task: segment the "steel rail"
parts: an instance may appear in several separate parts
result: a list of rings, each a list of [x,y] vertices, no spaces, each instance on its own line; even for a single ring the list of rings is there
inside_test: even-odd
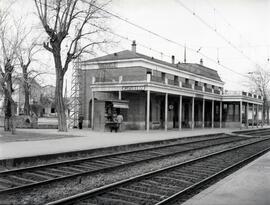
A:
[[[73,204],[79,201],[80,201],[106,193],[106,192],[114,189],[123,185],[138,181],[142,179],[145,179],[158,174],[166,172],[170,170],[191,164],[195,162],[201,161],[227,152],[228,153],[234,150],[244,148],[248,146],[255,145],[262,142],[269,141],[270,139],[266,138],[255,142],[247,143],[246,144],[216,152],[200,157],[193,159],[180,163],[163,168],[143,174],[135,176],[131,178],[123,180],[107,185],[97,188],[81,193],[71,196],[58,200],[47,203],[47,205],[59,205],[63,204],[67,205],[69,204]],[[170,196],[166,201],[166,199],[156,204],[162,203],[166,203],[172,200],[175,200],[175,197],[178,197],[179,191],[177,194]],[[270,147],[268,147],[268,148],[261,151],[260,150],[260,154],[264,153],[270,149]],[[223,174],[221,173],[223,172],[219,172],[215,174],[214,173],[213,177],[216,176]],[[204,181],[208,181],[212,178],[208,177],[207,179],[203,180]],[[231,166],[223,170],[229,170]],[[193,185],[194,187],[200,184],[198,183],[197,185],[197,183]],[[258,155],[254,154],[256,155],[252,155],[253,157]],[[189,191],[186,189],[182,191]]]
[[[175,144],[157,145],[159,146],[145,148],[137,149],[130,151],[125,151],[113,153],[106,154],[93,156],[80,158],[79,159],[67,160],[60,162],[56,162],[50,163],[34,166],[27,167],[15,169],[13,169],[5,171],[0,171],[0,175],[14,173],[21,171],[30,171],[34,169],[41,168],[47,168],[52,166],[65,165],[71,164],[77,162],[81,162],[89,160],[98,159],[102,158],[109,157],[117,156],[125,154],[130,154],[145,151],[149,151],[158,149],[163,148],[178,146],[182,146],[197,143],[210,141],[209,140],[225,139],[228,138],[232,138],[232,136],[226,136],[224,137],[215,137],[211,139],[196,140],[188,142],[184,142],[182,143],[180,142]]]
[[[210,142],[216,140],[232,139],[231,141],[227,142],[221,142],[214,144],[206,145],[195,148],[189,148],[185,150],[178,151],[169,153],[170,154],[165,154],[158,156],[149,157],[144,159],[137,160],[113,166],[110,166],[94,170],[86,171],[81,172],[63,176],[59,176],[59,177],[41,181],[35,182],[37,183],[32,183],[6,189],[0,191],[0,194],[4,194],[16,191],[35,187],[47,184],[58,181],[86,175],[109,171],[113,169],[129,166],[139,163],[146,162],[146,161],[160,159],[180,154],[186,153],[192,151],[198,150],[229,143],[241,141],[246,139],[241,138],[233,141],[234,137],[221,137],[223,138],[219,138],[197,141],[192,143],[190,142],[182,144],[185,145],[189,145],[193,144],[195,145],[201,142]],[[87,160],[96,159],[101,159],[105,157],[120,156],[124,155],[122,154],[136,153],[136,151],[133,151],[129,152],[125,152],[120,154],[120,153],[113,155],[107,155],[87,158]],[[82,159],[78,160],[73,160],[68,162],[56,163],[56,165],[64,165],[71,162],[76,162],[85,160],[86,159]],[[9,174],[16,173],[17,170],[10,170],[12,171],[2,172],[1,171],[0,176],[5,174],[5,173]],[[27,171],[36,169],[36,167],[29,167],[31,168],[22,169],[18,169],[18,171]],[[40,165],[42,166],[37,166],[37,168],[49,168],[45,165]],[[49,164],[49,167],[54,166],[55,166],[55,164]],[[162,146],[161,148],[167,147],[171,147],[169,146]],[[154,148],[151,148],[146,151],[151,150]],[[61,169],[59,169],[59,172],[61,172]],[[254,138],[258,140],[260,139]],[[145,150],[141,150],[139,151],[143,151]],[[177,145],[180,146],[182,145]]]
[[[198,182],[187,188],[175,194],[168,198],[167,198],[160,202],[155,204],[156,205],[161,205],[170,204],[178,200],[179,198],[188,193],[194,192],[198,189],[202,187],[207,185],[210,182],[215,180],[216,179],[220,178],[225,175],[229,173],[233,170],[246,164],[249,162],[270,151],[270,147],[269,147],[255,154],[240,161],[212,175],[203,180]]]

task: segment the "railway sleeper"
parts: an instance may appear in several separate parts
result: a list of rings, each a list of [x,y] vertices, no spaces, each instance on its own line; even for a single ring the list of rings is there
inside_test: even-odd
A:
[[[130,195],[124,194],[121,192],[117,192],[116,190],[105,194],[104,197],[120,199],[125,201],[134,203],[139,204],[143,204],[146,200],[147,202],[148,198],[142,196],[134,195]]]
[[[9,175],[8,178],[12,180],[13,179],[18,181],[18,183],[25,184],[27,184],[36,183],[37,181],[31,179],[23,178],[19,177],[15,175]]]
[[[102,204],[105,205],[103,204],[118,205],[139,205],[136,203],[132,202],[128,202],[128,201],[117,198],[109,198],[109,199],[105,197],[99,196],[98,196],[96,200],[93,202],[98,205]],[[93,203],[92,199],[90,202],[91,203]]]
[[[190,185],[193,183],[191,182],[190,181],[179,178],[179,176],[174,175],[170,176],[172,175],[167,176],[169,175],[163,175],[162,177],[158,177],[159,179],[163,179],[163,180],[167,181],[166,184],[168,183],[175,182],[182,184],[180,185],[185,184]]]
[[[76,167],[69,166],[65,166],[60,168],[67,171],[70,171],[74,173],[74,174],[83,172],[83,170],[75,168]]]
[[[178,177],[183,179],[187,181],[191,181],[189,182],[193,183],[203,179],[203,177],[196,175],[192,175],[188,173],[184,172],[179,172],[178,175]]]
[[[148,187],[159,186],[159,188],[170,191],[171,190],[179,189],[178,188],[178,186],[175,186],[171,184],[165,186],[163,185],[159,185],[161,184],[154,181],[150,180],[145,180],[140,182],[137,184]]]
[[[154,192],[153,193],[154,187],[153,190],[151,192],[147,192],[147,193],[142,191],[131,189],[130,189],[126,187],[119,187],[121,188],[117,188],[114,192],[123,193],[125,195],[131,196],[135,196],[147,199],[155,200],[159,201],[160,199],[164,197],[164,196],[158,194]]]
[[[28,172],[24,174],[27,176],[28,179],[28,176],[31,177],[32,180],[42,181],[49,180],[53,179],[53,177],[50,177],[50,176],[37,173],[33,172]]]
[[[40,170],[37,170],[34,172],[42,175],[46,175],[54,178],[58,178],[62,176],[58,174],[53,174],[53,173]]]
[[[143,192],[152,193],[151,191],[153,190],[153,186],[147,186],[139,184],[134,184],[136,185],[130,185],[126,188],[128,188],[136,190]],[[173,193],[175,192],[175,190],[163,187],[161,187],[159,186],[157,190],[155,190],[156,193],[160,195],[169,196]]]
[[[77,169],[79,169],[83,171],[88,171],[93,170],[91,168],[80,164],[81,165],[77,164],[75,165],[73,165],[71,166]]]
[[[0,181],[1,186],[3,186],[9,188],[14,187],[21,186],[21,184],[13,181],[11,181],[1,178]]]
[[[103,163],[100,163],[95,161],[91,161],[89,162],[84,162],[87,164],[92,167],[93,167],[94,170],[105,168],[106,168],[109,166]]]
[[[70,172],[63,170],[62,170],[55,168],[46,168],[46,172],[48,169],[48,171],[53,173],[63,175],[61,176],[70,175],[74,173],[75,172]]]
[[[98,163],[106,167],[115,166],[115,163],[111,161],[101,160],[95,160],[92,162],[97,163]]]

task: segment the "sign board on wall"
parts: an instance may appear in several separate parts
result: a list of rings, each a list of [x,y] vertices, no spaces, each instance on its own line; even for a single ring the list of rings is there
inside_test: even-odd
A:
[[[108,69],[117,68],[117,63],[115,62],[111,63],[98,63],[98,65],[99,69]]]
[[[202,98],[205,97],[201,94],[195,94],[195,97],[198,98]]]
[[[122,91],[132,91],[141,90],[145,90],[145,86],[123,86],[122,89]]]

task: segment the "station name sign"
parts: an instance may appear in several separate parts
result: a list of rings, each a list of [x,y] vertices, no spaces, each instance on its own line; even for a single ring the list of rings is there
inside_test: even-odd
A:
[[[98,65],[99,69],[110,69],[117,68],[117,63],[115,62],[111,63],[98,63]]]
[[[132,91],[141,90],[145,90],[145,86],[123,86],[122,89],[122,91],[130,91],[128,90]]]
[[[201,94],[195,94],[195,97],[198,98],[203,98],[205,96]]]

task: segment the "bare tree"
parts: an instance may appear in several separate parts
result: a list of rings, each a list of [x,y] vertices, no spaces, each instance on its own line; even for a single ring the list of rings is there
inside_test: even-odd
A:
[[[33,62],[34,58],[33,58],[35,54],[39,51],[38,44],[36,39],[32,40],[29,39],[31,33],[27,31],[27,33],[22,35],[24,29],[21,29],[21,27],[17,27],[18,30],[21,31],[20,39],[21,43],[18,47],[17,50],[17,54],[20,66],[22,70],[22,76],[20,80],[23,86],[24,98],[24,114],[26,115],[30,115],[30,89],[32,81],[39,75],[42,74],[36,70],[29,70],[29,65]],[[35,76],[34,76],[30,74],[35,73]]]
[[[261,68],[257,68],[254,72],[249,72],[249,79],[251,82],[251,89],[256,92],[259,92],[262,97],[263,95],[263,122],[265,119],[266,114],[267,116],[267,122],[269,125],[269,112],[268,99],[268,95],[270,79],[270,72],[267,70]]]
[[[4,104],[5,120],[4,127],[5,131],[12,131],[12,134],[16,133],[15,132],[15,103],[12,97],[13,89],[12,74],[13,76],[14,70],[14,66],[16,59],[16,49],[17,47],[20,43],[17,37],[18,37],[18,33],[14,32],[13,31],[9,21],[8,22],[5,17],[5,21],[2,21],[1,25],[0,26],[0,46],[1,44],[0,51],[1,51],[0,58],[1,56],[0,63],[1,61],[0,68],[0,81],[1,87],[4,93]]]
[[[92,53],[95,46],[106,43],[106,40],[99,35],[101,33],[105,30],[104,25],[106,18],[102,9],[106,4],[98,5],[97,0],[35,0],[35,3],[38,15],[45,30],[49,38],[49,42],[45,42],[43,45],[45,49],[52,53],[54,60],[56,75],[56,89],[55,91],[56,105],[58,116],[58,131],[67,131],[65,108],[63,96],[63,84],[64,76],[68,68],[71,61],[79,57],[82,53],[87,52]]]

